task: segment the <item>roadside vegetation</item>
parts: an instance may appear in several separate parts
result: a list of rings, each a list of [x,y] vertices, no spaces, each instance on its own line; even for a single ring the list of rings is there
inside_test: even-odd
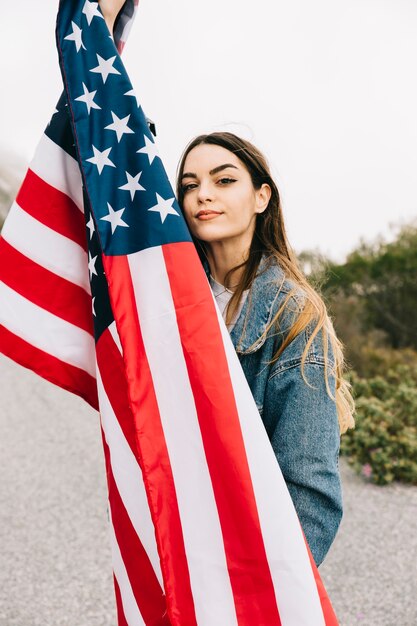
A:
[[[356,403],[355,428],[342,436],[341,452],[352,466],[368,480],[381,485],[397,480],[416,485],[417,481],[417,222],[399,227],[394,240],[389,242],[379,239],[372,243],[362,243],[349,255],[344,263],[336,264],[315,253],[305,252],[299,255],[301,264],[309,270],[309,278],[320,290],[327,304],[338,335],[345,345],[345,351],[351,370],[349,375]]]

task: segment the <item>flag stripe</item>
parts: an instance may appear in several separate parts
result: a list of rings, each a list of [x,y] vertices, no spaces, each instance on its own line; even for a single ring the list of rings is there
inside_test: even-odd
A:
[[[140,466],[140,460],[137,447],[135,423],[128,401],[128,390],[126,378],[124,372],[124,364],[120,349],[115,340],[111,329],[115,329],[114,321],[107,330],[101,335],[96,347],[97,352],[98,366],[105,391],[126,441],[139,466]]]
[[[118,584],[117,579],[113,573],[113,578],[115,593],[117,613],[117,626],[129,626],[124,614],[122,600],[120,592],[120,588]]]
[[[263,463],[258,463],[261,439],[270,444],[253,397],[247,384],[232,342],[220,312],[216,308],[228,362],[231,379],[234,388],[248,460],[251,468],[251,473],[263,535],[281,618],[283,626],[291,626],[295,623],[299,626],[321,626],[325,623],[303,534],[285,482],[271,446],[264,446]],[[276,496],[272,499],[271,492]]]
[[[26,368],[33,369],[38,375],[59,386],[85,399],[93,408],[98,409],[98,402],[96,380],[83,370],[72,366],[30,344],[0,324],[0,351],[13,360]]]
[[[153,520],[160,557],[169,614],[172,626],[193,625],[197,624],[182,530],[172,470],[159,414],[159,400],[155,394],[154,383],[149,366],[137,312],[131,276],[126,256],[108,257],[104,255],[103,260],[110,291],[110,295],[123,348],[123,356],[128,380],[133,382],[129,388],[129,402],[135,416],[139,453],[142,460],[144,478]],[[187,441],[187,432],[181,434]],[[154,310],[158,309],[157,302]]]
[[[84,215],[78,209],[70,197],[53,187],[29,169],[23,182],[16,199],[16,203],[25,211],[37,220],[50,228],[56,232],[72,240],[82,248],[86,250],[87,246],[86,237],[86,231]]]
[[[132,447],[137,448],[135,443],[126,439],[125,432],[130,430],[129,436],[132,436],[131,430],[126,425],[126,420],[132,419],[128,403],[126,380],[123,381],[118,368],[123,365],[122,358],[108,329],[101,336],[97,344],[98,380],[100,399],[100,406],[103,428],[110,451],[114,478],[132,524],[149,558],[160,586],[163,585],[155,536],[141,470],[137,457],[137,452],[132,451]],[[123,422],[124,432],[121,424]]]
[[[90,293],[87,264],[87,253],[77,244],[46,226],[35,219],[14,202],[2,230],[2,236],[10,245],[35,262],[52,272],[83,288],[86,292]],[[30,232],[30,237],[26,234]]]
[[[71,198],[80,211],[83,212],[83,188],[80,170],[77,160],[71,156],[59,145],[50,139],[47,135],[43,134],[35,152],[35,154],[29,166],[31,170],[52,187],[60,191]]]
[[[311,567],[314,574],[317,589],[324,619],[325,626],[339,626],[338,620],[323,583],[313,557],[311,551],[308,546],[307,540],[304,537],[306,545],[308,550]]]
[[[187,370],[192,389],[222,530],[228,568],[234,594],[239,625],[247,626],[264,622],[281,625],[272,579],[264,546],[250,473],[225,352],[212,295],[201,265],[196,263],[196,250],[192,243],[163,245],[163,252],[169,278]],[[251,576],[247,576],[247,563],[251,563]],[[222,428],[226,414],[228,421],[227,429]],[[228,484],[225,489],[224,475],[229,476]],[[201,358],[209,353],[211,358]]]
[[[124,618],[129,626],[147,626],[142,617],[136,602],[130,583],[125,566],[115,534],[113,524],[111,517],[111,510],[109,505],[110,527],[110,537],[112,552],[112,558],[114,571],[114,575],[117,581],[121,597],[121,602],[123,609]]]
[[[98,375],[98,390],[103,429],[110,450],[114,479],[132,524],[152,563],[155,572],[161,582],[160,566],[158,562],[159,558],[154,546],[155,540],[151,533],[152,525],[148,520],[149,514],[147,510],[147,498],[143,483],[141,471],[124,437],[103,386],[99,372]]]
[[[232,591],[224,551],[223,540],[193,397],[186,368],[174,307],[161,247],[155,247],[128,256],[133,281],[134,295],[143,339],[155,389],[164,433],[174,478],[196,610],[198,624],[237,624]],[[205,569],[201,567],[201,558],[206,562]],[[163,319],[164,334],[159,331]]]
[[[109,499],[115,534],[134,596],[141,614],[146,624],[155,624],[166,612],[166,604],[164,594],[147,555],[132,525],[121,498],[113,475],[108,445],[103,436],[103,442],[107,474]]]
[[[91,377],[95,378],[95,363],[94,356],[95,352],[94,339],[89,333],[50,313],[18,294],[0,281],[0,299],[2,303],[0,311],[0,322],[9,330],[35,347],[68,364],[86,371]]]
[[[93,335],[93,328],[91,308],[92,303],[91,298],[82,288],[50,272],[17,251],[4,239],[0,237],[0,279],[10,288],[41,308]]]

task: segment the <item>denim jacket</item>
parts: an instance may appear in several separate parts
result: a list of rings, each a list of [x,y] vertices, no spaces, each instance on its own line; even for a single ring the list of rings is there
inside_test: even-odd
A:
[[[316,564],[322,562],[333,541],[342,517],[342,497],[338,463],[340,435],[335,401],[327,394],[324,375],[324,359],[321,332],[316,335],[308,352],[304,367],[304,374],[312,388],[305,383],[301,373],[301,360],[304,349],[315,324],[311,324],[287,346],[273,365],[268,365],[289,329],[292,319],[303,299],[301,287],[292,298],[278,329],[270,330],[266,339],[261,339],[262,333],[280,306],[293,285],[285,276],[281,268],[274,262],[270,263],[264,255],[255,279],[241,312],[231,333],[231,337],[281,469]],[[334,397],[335,391],[335,378],[329,375],[329,386]],[[329,348],[328,357],[333,364],[333,358]]]

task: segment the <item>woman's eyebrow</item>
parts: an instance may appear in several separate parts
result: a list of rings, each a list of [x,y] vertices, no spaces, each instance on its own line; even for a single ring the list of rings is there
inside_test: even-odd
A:
[[[230,167],[231,168],[239,169],[238,167],[232,164],[225,164],[218,166],[213,169],[209,172],[210,175],[214,175],[222,170]],[[197,174],[189,172],[182,175],[182,178],[197,178]]]

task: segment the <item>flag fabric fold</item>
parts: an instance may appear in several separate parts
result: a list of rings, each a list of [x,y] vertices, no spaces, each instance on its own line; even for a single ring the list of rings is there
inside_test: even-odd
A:
[[[114,41],[110,36],[97,3],[86,0],[60,0],[56,33],[64,91],[3,229],[0,241],[0,349],[9,357],[63,387],[82,396],[100,411],[109,500],[110,533],[119,625],[226,626],[332,626],[338,623],[307,545],[292,502],[231,341],[212,294],[139,101],[120,57],[138,2],[127,2],[116,24]]]

